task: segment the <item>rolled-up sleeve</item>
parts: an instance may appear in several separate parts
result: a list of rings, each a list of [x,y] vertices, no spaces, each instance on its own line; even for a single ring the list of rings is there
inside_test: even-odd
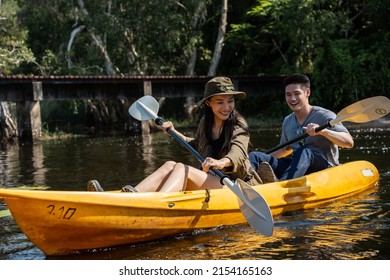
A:
[[[237,172],[237,169],[244,165],[245,162],[248,158],[248,147],[250,138],[248,133],[241,128],[240,129],[239,127],[234,130],[233,135],[231,142],[231,146],[229,152],[223,157],[229,158],[231,161],[233,166],[228,169],[229,172]]]

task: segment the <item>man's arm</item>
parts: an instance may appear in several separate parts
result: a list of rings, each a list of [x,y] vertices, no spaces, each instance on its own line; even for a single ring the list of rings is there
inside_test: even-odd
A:
[[[306,126],[308,127],[304,127],[302,128],[307,130],[306,131],[309,136],[321,135],[326,138],[333,143],[340,147],[345,148],[352,148],[354,145],[354,141],[352,137],[349,133],[345,132],[339,132],[329,129],[324,129],[318,132],[315,132],[315,129],[320,125],[311,123]]]

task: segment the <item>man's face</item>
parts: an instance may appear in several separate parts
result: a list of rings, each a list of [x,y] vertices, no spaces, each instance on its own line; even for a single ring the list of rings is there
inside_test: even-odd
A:
[[[287,103],[291,110],[295,112],[298,111],[309,104],[309,102],[308,98],[310,94],[310,89],[303,86],[299,84],[290,84],[285,87],[285,99]]]

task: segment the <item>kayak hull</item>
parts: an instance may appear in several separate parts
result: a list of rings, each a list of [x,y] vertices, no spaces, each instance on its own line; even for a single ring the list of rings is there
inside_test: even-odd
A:
[[[0,199],[5,201],[21,231],[39,248],[47,255],[61,255],[75,253],[79,251],[148,241],[204,228],[211,228],[223,225],[233,225],[247,222],[241,212],[237,198],[229,189],[225,189],[162,193],[158,192],[142,193],[65,191],[39,191],[8,189],[0,189]],[[379,180],[379,173],[375,166],[366,161],[356,161],[318,172],[296,179],[254,186],[253,188],[261,194],[269,205],[273,215],[296,210],[311,208],[359,193],[375,186]]]

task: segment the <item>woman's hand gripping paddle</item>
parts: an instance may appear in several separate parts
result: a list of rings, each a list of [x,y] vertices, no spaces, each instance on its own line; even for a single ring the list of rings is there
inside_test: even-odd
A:
[[[237,179],[235,183],[228,177],[223,174],[220,170],[211,167],[211,171],[217,175],[221,180],[238,198],[241,212],[250,225],[257,231],[265,236],[272,236],[274,225],[272,215],[269,206],[263,197],[244,181]],[[144,96],[139,99],[130,106],[129,111],[131,116],[140,121],[154,120],[156,124],[161,126],[164,122],[162,118],[158,117],[159,103],[151,96]],[[202,163],[204,159],[201,155],[186,142],[174,131],[168,129],[168,132],[188,150]]]
[[[363,123],[375,120],[383,117],[390,112],[390,101],[387,97],[383,96],[376,96],[359,101],[348,106],[343,109],[338,113],[336,118],[323,125],[316,128],[315,131],[318,132],[322,130],[333,126],[339,123],[346,121],[357,123]],[[287,142],[277,146],[265,152],[267,154],[271,153],[287,146],[291,144],[299,141],[309,136],[306,132],[304,134]]]

